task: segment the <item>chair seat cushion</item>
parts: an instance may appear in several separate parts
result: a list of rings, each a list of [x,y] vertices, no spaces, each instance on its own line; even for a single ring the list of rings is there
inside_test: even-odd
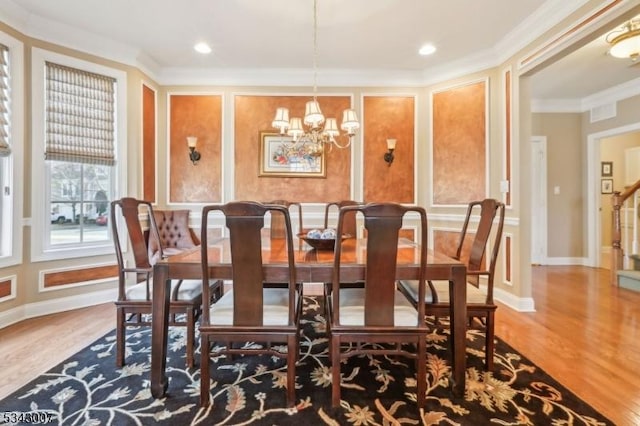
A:
[[[467,304],[486,304],[486,293],[473,285],[467,284]],[[449,289],[449,281],[432,281],[438,297],[438,303],[448,304],[450,300]],[[417,301],[418,297],[418,282],[415,280],[400,280],[398,284],[409,296],[413,301]],[[433,298],[429,287],[427,286],[425,297],[425,303],[429,304],[433,304]]]
[[[358,326],[364,326],[364,312],[365,290],[361,288],[345,288],[340,290],[340,316],[339,320],[341,325]],[[395,291],[394,326],[400,326],[415,327],[418,323],[418,313],[416,309],[400,292]]]
[[[194,299],[202,294],[202,280],[182,280],[182,283],[179,288],[177,296],[177,300],[187,301]],[[126,289],[126,295],[128,300],[146,300],[146,283],[143,282],[130,287]],[[180,281],[181,280],[171,280],[171,295]],[[150,287],[150,296],[152,293],[152,287]]]
[[[265,288],[263,291],[263,325],[280,325],[285,326],[289,324],[289,290],[285,288]],[[227,292],[214,304],[210,307],[210,321],[212,325],[233,325],[234,295],[233,289]],[[296,293],[296,298],[295,302],[297,307],[298,293]]]

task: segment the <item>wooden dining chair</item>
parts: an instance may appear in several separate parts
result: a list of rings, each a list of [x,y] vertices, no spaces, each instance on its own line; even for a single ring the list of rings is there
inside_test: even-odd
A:
[[[364,215],[364,225],[367,232],[365,279],[362,288],[346,288],[341,285],[341,244],[336,244],[331,294],[325,294],[332,375],[332,405],[336,408],[341,402],[341,361],[347,358],[364,354],[383,355],[401,355],[415,360],[416,368],[417,391],[416,398],[418,407],[423,408],[425,404],[426,380],[426,340],[428,329],[424,320],[424,305],[413,306],[396,288],[396,276],[399,236],[405,214],[409,212],[418,213],[420,220],[420,275],[417,281],[419,295],[424,295],[426,286],[424,276],[427,265],[427,221],[425,209],[418,207],[408,207],[391,203],[374,203],[365,205],[347,206],[340,209],[337,230],[343,232],[347,216],[356,213]]]
[[[494,364],[493,358],[494,350],[494,316],[497,306],[494,302],[493,295],[495,269],[502,237],[505,211],[505,205],[500,201],[493,199],[485,199],[481,201],[471,202],[468,206],[464,223],[459,238],[455,259],[466,261],[467,269],[467,311],[471,326],[479,324],[485,331],[485,369],[492,372]],[[428,288],[424,299],[418,295],[418,282],[410,280],[399,280],[398,285],[399,290],[415,305],[420,300],[424,300],[425,309],[426,314],[435,316],[436,318],[449,316],[450,308],[449,283],[440,281],[428,282]],[[479,209],[480,218],[474,233],[470,235],[469,227],[473,214]],[[485,254],[494,226],[498,226],[493,234],[492,251],[487,263],[485,260]],[[486,277],[486,292],[480,288],[480,277]]]
[[[244,201],[204,207],[202,212],[201,241],[202,275],[204,280],[218,277],[211,273],[207,248],[207,232],[210,213],[221,212],[224,216],[230,239],[232,288],[215,305],[205,306],[200,325],[201,352],[200,403],[204,407],[210,404],[210,371],[209,358],[213,343],[217,342],[223,349],[216,348],[216,355],[224,354],[229,355],[241,354],[245,355],[268,354],[286,359],[287,369],[286,395],[287,405],[291,407],[295,405],[295,364],[297,360],[303,296],[303,286],[296,286],[296,276],[292,230],[288,208],[284,206]],[[264,275],[262,252],[262,232],[265,222],[265,214],[282,214],[284,220],[286,255],[284,273],[276,279],[288,282],[286,288],[267,288],[263,285],[267,279]],[[272,342],[285,343],[287,349],[284,353],[280,346],[273,346]],[[208,300],[208,288],[203,288],[204,300]],[[262,344],[245,345],[248,341]]]
[[[148,245],[140,218],[148,215],[150,236],[160,242],[160,238],[151,203],[141,200],[128,197],[112,202],[110,206],[110,221],[118,266],[118,299],[115,303],[117,315],[116,336],[116,365],[120,367],[124,365],[126,348],[125,341],[127,327],[150,326],[152,321],[147,317],[151,314],[152,304],[152,276],[153,268],[150,261]],[[186,326],[186,365],[191,368],[194,364],[195,323],[202,311],[202,280],[172,280],[171,285],[171,298],[169,308],[171,326]],[[118,228],[121,223],[118,217],[118,211],[124,222],[133,258],[133,266],[127,266]],[[217,295],[222,285],[222,281],[210,283],[210,294]],[[157,248],[159,258],[163,258],[163,246]]]
[[[271,238],[284,238],[286,232],[285,229],[285,221],[284,216],[277,212],[274,212],[270,218],[270,228],[269,230]],[[303,226],[302,207],[300,203],[287,201],[287,200],[280,199],[266,202],[265,204],[270,204],[284,206],[291,212],[292,210],[296,212],[298,217],[298,226],[297,233],[303,232]]]
[[[325,205],[324,220],[324,229],[331,227],[330,215],[332,211],[338,212],[342,207],[358,205],[362,205],[362,203],[354,200],[340,200],[342,201],[329,202]],[[350,212],[344,217],[343,230],[343,234],[348,234],[355,238],[357,235],[357,229],[356,212]]]

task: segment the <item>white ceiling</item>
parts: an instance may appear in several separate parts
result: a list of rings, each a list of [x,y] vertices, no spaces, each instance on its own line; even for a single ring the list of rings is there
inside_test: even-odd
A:
[[[213,81],[224,84],[263,83],[298,85],[311,85],[313,81],[313,0],[0,0],[0,19],[28,35],[89,52],[100,52],[107,57],[139,66],[161,82],[198,84]],[[397,85],[434,82],[497,65],[587,1],[584,0],[318,0],[318,84],[323,85]],[[640,77],[640,67],[629,67],[629,63],[606,56],[607,43],[600,39],[533,76],[533,98],[581,98],[628,80]],[[207,41],[213,49],[213,54],[202,56],[191,48],[197,41]],[[420,57],[417,53],[420,45],[432,42],[438,49],[434,56]]]

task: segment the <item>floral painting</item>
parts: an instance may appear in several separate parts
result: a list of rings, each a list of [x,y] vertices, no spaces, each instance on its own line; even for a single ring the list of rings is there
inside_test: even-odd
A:
[[[262,132],[261,135],[260,158],[260,165],[259,176],[317,177],[326,177],[324,152],[318,155],[313,153],[306,144],[299,142],[295,142],[291,136]]]

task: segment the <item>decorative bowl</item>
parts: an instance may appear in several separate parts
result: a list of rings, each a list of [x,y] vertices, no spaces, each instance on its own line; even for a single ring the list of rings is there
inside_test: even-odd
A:
[[[317,250],[334,250],[335,246],[336,239],[332,238],[331,239],[311,238],[308,237],[306,232],[297,234],[297,236],[304,241],[313,248]],[[345,240],[346,239],[351,238],[351,235],[347,234],[343,234],[341,240]]]

